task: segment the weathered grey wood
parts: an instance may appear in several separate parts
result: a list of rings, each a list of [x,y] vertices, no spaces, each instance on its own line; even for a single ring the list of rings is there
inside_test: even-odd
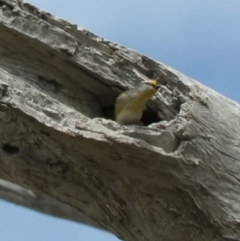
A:
[[[110,42],[74,25],[19,1],[0,1],[0,145],[0,178],[68,204],[121,238],[128,241],[142,240],[155,241],[179,241],[186,240],[203,241],[240,240],[240,108],[238,104],[185,76],[170,67],[141,55],[131,50]],[[122,127],[112,120],[106,120],[106,111],[110,117],[116,97],[121,91],[131,87],[142,81],[157,76],[162,88],[149,104],[149,112],[146,116],[148,123],[155,122],[147,126],[140,127],[134,126]]]
[[[81,213],[77,210],[68,205],[58,201],[48,196],[44,195],[28,190],[17,185],[4,180],[0,180],[0,198],[13,203],[16,203],[25,207],[50,215],[60,218],[69,219],[73,221],[77,222],[100,229],[106,230]]]

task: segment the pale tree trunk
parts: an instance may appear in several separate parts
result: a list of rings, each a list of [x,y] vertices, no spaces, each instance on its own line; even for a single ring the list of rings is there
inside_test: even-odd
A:
[[[240,111],[239,105],[165,65],[150,59],[126,48],[110,42],[67,22],[19,1],[1,0],[0,5],[0,156],[0,178],[44,196],[65,204],[127,241],[225,241],[240,241]],[[150,102],[143,119],[144,126],[136,126],[122,127],[112,120],[114,101],[120,92],[134,86],[143,80],[158,77],[161,87],[156,96]],[[31,197],[25,196],[25,205],[31,207]],[[52,214],[52,210],[47,211],[43,204],[38,210]],[[74,219],[70,211],[64,218]],[[19,203],[17,196],[12,201]]]

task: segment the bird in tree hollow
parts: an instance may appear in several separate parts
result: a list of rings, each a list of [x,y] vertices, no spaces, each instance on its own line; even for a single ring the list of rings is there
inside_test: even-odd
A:
[[[148,80],[142,82],[136,87],[132,89],[126,91],[120,94],[116,101],[115,108],[115,120],[120,124],[125,125],[129,125],[138,124],[142,116],[144,111],[146,108],[146,104],[149,99],[155,94],[160,86],[158,85],[156,80]]]

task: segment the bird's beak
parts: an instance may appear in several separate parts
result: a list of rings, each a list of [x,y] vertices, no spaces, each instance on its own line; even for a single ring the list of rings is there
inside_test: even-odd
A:
[[[147,82],[153,86],[157,89],[161,88],[160,87],[160,86],[157,81],[158,80],[148,80]]]

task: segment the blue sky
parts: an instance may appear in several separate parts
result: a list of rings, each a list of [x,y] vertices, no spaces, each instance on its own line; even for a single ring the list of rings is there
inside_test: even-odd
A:
[[[181,1],[177,0],[73,0],[27,0],[32,4],[53,14],[68,20],[88,29],[92,32],[110,40],[136,50],[141,53],[167,64],[188,76],[204,84],[239,103],[240,99],[240,10],[240,0],[204,0],[200,1],[186,0]],[[114,241],[119,240],[114,236],[104,232],[71,222],[46,216],[6,202],[0,201],[0,212],[1,240],[16,241],[49,241],[81,240],[88,241]]]

